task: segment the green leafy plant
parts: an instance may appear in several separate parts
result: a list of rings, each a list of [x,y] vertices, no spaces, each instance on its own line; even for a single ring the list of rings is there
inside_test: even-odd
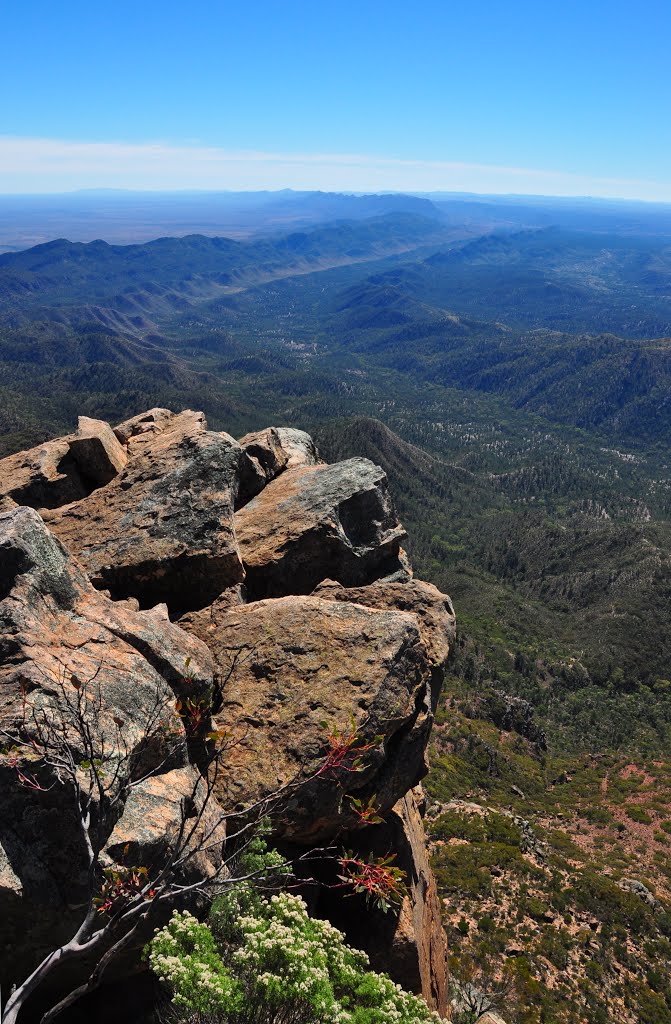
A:
[[[156,933],[148,952],[151,969],[168,986],[177,1021],[204,1024],[392,1024],[438,1024],[439,1019],[420,998],[404,991],[385,975],[370,971],[367,955],[346,945],[343,935],[328,922],[310,917],[303,899],[283,892],[258,902],[252,912],[238,918],[239,902],[226,909],[220,903],[214,915],[220,921],[222,913],[237,924],[235,935],[220,931],[196,920],[191,914],[176,912],[167,926]]]

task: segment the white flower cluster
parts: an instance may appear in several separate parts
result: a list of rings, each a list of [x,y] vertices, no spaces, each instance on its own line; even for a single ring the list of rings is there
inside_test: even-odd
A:
[[[385,975],[370,972],[367,955],[346,945],[343,934],[328,922],[310,918],[304,900],[284,892],[263,903],[260,913],[239,918],[237,922],[242,939],[225,966],[211,931],[188,914],[175,914],[169,925],[155,935],[150,954],[151,967],[173,990],[175,1004],[200,1013],[217,1011],[217,1019],[235,1024],[251,1018],[243,1011],[253,1005],[267,1008],[265,1019],[308,1020],[316,1024],[439,1024],[439,1018],[418,998],[406,992]]]
[[[161,980],[169,984],[174,993],[174,1002],[178,1005],[197,1010],[202,1013],[215,1010],[232,1000],[235,985],[216,948],[212,934],[208,928],[187,912],[181,913],[176,912],[167,926],[156,934],[150,948],[149,958],[152,969]]]

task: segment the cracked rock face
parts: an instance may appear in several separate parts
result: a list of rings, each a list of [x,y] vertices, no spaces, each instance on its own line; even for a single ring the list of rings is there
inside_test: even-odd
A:
[[[32,509],[18,508],[0,515],[0,725],[4,734],[1,746],[9,748],[26,711],[29,722],[32,710],[53,718],[56,697],[62,692],[73,695],[76,685],[96,681],[90,692],[100,703],[97,725],[113,745],[118,737],[117,722],[126,751],[139,750],[145,735],[145,724],[157,710],[173,719],[174,703],[188,665],[191,687],[200,692],[211,689],[213,664],[207,647],[172,624],[150,613],[137,612],[128,602],[112,602],[94,589],[83,571]],[[0,960],[3,985],[25,971],[55,941],[67,937],[78,920],[76,906],[84,890],[84,853],[71,794],[65,787],[55,786],[47,792],[37,792],[19,784],[16,768],[7,757],[0,759]],[[115,828],[135,842],[139,857],[147,857],[165,835],[166,818],[133,817],[131,803],[127,817],[124,807]],[[192,768],[171,768],[169,789],[173,793],[191,783]],[[162,751],[143,753],[144,770],[160,766]],[[21,756],[19,767],[30,773],[30,762]]]
[[[124,470],[109,483],[86,498],[43,515],[51,530],[83,564],[96,588],[109,591],[114,599],[136,597],[145,608],[164,601],[174,611],[205,606],[226,588],[242,581],[243,571],[233,528],[233,513],[237,491],[240,447],[228,434],[209,432],[202,414],[186,412],[171,419],[161,431],[147,430],[132,436],[128,443],[128,461]]]
[[[375,608],[407,612],[414,615],[430,661],[440,671],[444,668],[456,631],[456,622],[451,600],[431,584],[412,578],[404,582],[388,581],[379,581],[364,587],[346,587],[327,579],[315,589],[312,595],[327,600],[356,603]]]
[[[355,900],[335,900],[327,891],[321,898],[320,912],[330,918],[347,936],[350,942],[368,952],[374,969],[388,973],[408,991],[422,992],[429,1004],[444,1015],[448,1004],[447,978],[446,974],[447,942],[441,919],[440,898],[430,864],[422,816],[423,791],[418,787],[404,795],[385,816],[384,823],[361,833],[357,843],[360,856],[384,856],[392,849],[396,854],[396,864],[406,873],[407,891],[399,912],[390,914],[369,906],[365,911],[367,922],[365,932],[361,927],[362,905]]]
[[[143,717],[152,700],[212,693],[216,725],[230,735],[212,812],[232,811],[285,787],[273,826],[287,849],[302,850],[334,839],[363,854],[395,848],[408,875],[409,894],[400,911],[375,919],[356,911],[356,900],[335,900],[328,915],[345,926],[354,944],[367,946],[376,964],[444,1011],[446,984],[444,946],[418,804],[408,793],[425,774],[425,751],[455,625],[450,598],[413,577],[383,470],[360,457],[333,465],[322,463],[310,436],[296,429],[272,427],[235,440],[226,433],[209,431],[203,413],[152,409],[114,427],[82,418],[77,433],[0,461],[0,718],[11,731],[20,719],[24,700],[48,709],[56,687],[95,677],[102,694],[100,726],[120,719],[129,745],[141,740]],[[72,931],[82,861],[73,814],[54,793],[35,795],[17,785],[15,769],[0,757],[0,981],[3,985]],[[127,847],[139,859],[157,856],[180,814],[180,801],[199,787],[196,766],[170,763],[132,792],[119,819],[110,823],[105,856],[111,862]],[[331,733],[367,748],[358,771],[325,769]],[[372,801],[385,823],[362,828],[353,800]],[[195,866],[204,876],[215,869],[207,859]]]
[[[234,740],[223,769],[219,795],[225,805],[232,806],[258,799],[297,779],[311,779],[319,769],[328,749],[327,734],[336,730],[347,735],[355,726],[359,745],[375,742],[364,771],[321,775],[292,795],[278,827],[283,836],[305,845],[332,838],[339,830],[354,823],[347,795],[374,796],[379,811],[387,810],[426,773],[424,753],[432,718],[431,667],[413,615],[310,597],[288,597],[251,603],[212,616],[205,610],[182,619],[182,624],[210,646],[219,676],[226,679],[238,651],[237,665],[223,687],[223,704],[217,715],[217,723],[231,732]]]
[[[38,508],[52,508],[81,498],[90,493],[70,451],[70,443],[66,437],[47,442],[32,449],[9,456],[0,461],[0,511],[23,505]]]

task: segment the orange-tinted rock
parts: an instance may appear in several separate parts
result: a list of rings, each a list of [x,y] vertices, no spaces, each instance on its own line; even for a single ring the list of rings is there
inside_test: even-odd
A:
[[[235,515],[235,527],[240,551],[247,575],[246,583],[250,599],[309,592],[327,576],[348,585],[365,584],[398,568],[400,544],[405,534],[396,516],[383,470],[367,460],[357,458],[333,465],[305,466],[286,470]]]
[[[267,428],[236,442],[226,434],[209,432],[202,413],[152,409],[109,430],[105,424],[80,422],[80,446],[71,435],[0,463],[0,503],[14,510],[0,517],[0,717],[17,719],[27,682],[31,700],[48,702],[50,681],[97,673],[106,695],[102,721],[118,716],[136,743],[150,693],[213,693],[218,725],[230,729],[234,741],[216,785],[226,810],[287,787],[276,831],[290,850],[334,838],[362,854],[397,851],[399,865],[408,873],[409,894],[398,914],[376,914],[334,889],[319,908],[371,954],[375,965],[445,1010],[445,948],[416,796],[406,795],[425,773],[424,754],[455,624],[450,600],[430,585],[413,579],[383,471],[364,458],[324,466],[309,435],[289,428]],[[67,903],[76,897],[81,856],[75,824],[55,795],[46,795],[39,806],[0,765],[0,973],[11,971],[12,935],[21,934],[31,957],[73,922]],[[113,858],[127,847],[138,861],[159,855],[198,779],[192,766],[171,764],[133,791],[111,833],[104,856]],[[346,735],[356,728],[356,745],[371,743],[362,771],[322,772],[330,730]],[[362,827],[351,802],[354,797],[373,801],[386,818],[382,825]],[[33,511],[15,508],[16,498],[36,506],[81,565],[69,557]],[[124,600],[112,601],[91,586],[84,568],[99,589]],[[300,792],[290,784],[299,778],[311,780]],[[169,620],[177,614],[190,637]],[[213,866],[205,861],[195,869],[206,874]]]
[[[86,417],[79,417],[77,434],[70,441],[70,451],[82,475],[97,486],[109,483],[127,464],[127,455],[108,423]]]
[[[287,468],[294,468],[305,465],[315,465],[323,463],[313,439],[307,432],[295,428],[279,427],[275,429],[278,435],[282,447],[287,456]]]
[[[127,445],[130,439],[139,434],[160,432],[175,418],[175,414],[168,409],[154,408],[125,421],[113,428],[113,432],[122,445]]]
[[[380,969],[389,969],[404,987],[416,992],[421,992],[429,1004],[444,1016],[448,1005],[447,942],[441,919],[440,899],[428,856],[426,836],[420,811],[420,795],[410,792],[395,806],[388,819],[389,837],[393,849],[397,851],[397,863],[406,871],[408,894],[403,902],[389,953],[381,950],[374,955]]]
[[[322,765],[327,749],[327,733],[335,729],[347,734],[355,723],[358,745],[382,738],[366,757],[366,771],[320,776],[294,796],[283,814],[280,832],[303,845],[333,835],[344,825],[356,824],[342,790],[365,797],[373,795],[379,808],[388,809],[425,774],[424,752],[432,719],[431,667],[414,616],[402,612],[378,610],[310,597],[286,597],[228,609],[206,609],[182,619],[184,626],[207,643],[214,656],[217,673],[224,683],[217,723],[231,730],[236,740],[222,773],[219,794],[226,807],[260,798],[298,778],[309,778]]]
[[[165,601],[172,613],[205,606],[224,590],[243,580],[243,571],[233,529],[233,513],[241,448],[228,434],[209,432],[202,413],[186,412],[172,418],[160,432],[146,431],[130,437],[128,444],[129,461],[124,470],[104,487],[78,502],[44,514],[50,528],[82,562],[96,588],[109,591],[113,598],[136,597],[144,608]]]
[[[239,442],[244,454],[240,467],[240,483],[236,508],[241,507],[262,490],[267,484],[284,470],[287,464],[288,457],[281,445],[277,430],[273,427],[246,435]]]
[[[321,916],[325,916],[344,932],[352,945],[365,950],[370,955],[372,968],[387,973],[407,990],[423,995],[429,1005],[444,1016],[448,1002],[447,969],[447,941],[441,921],[440,900],[427,852],[425,834],[420,809],[422,799],[421,788],[405,794],[386,815],[384,822],[346,836],[347,847],[362,859],[386,857],[392,851],[395,855],[394,864],[405,872],[406,895],[400,907],[392,905],[386,912],[367,904],[362,896],[353,896],[343,899],[337,890],[325,885],[317,895],[315,909]]]
[[[377,581],[365,587],[347,588],[331,580],[326,580],[315,589],[313,595],[328,600],[352,602],[375,608],[409,612],[416,616],[419,629],[430,659],[435,666],[441,668],[445,665],[450,649],[455,637],[456,622],[451,599],[431,584],[416,579],[400,582]]]
[[[142,751],[143,770],[167,771],[162,749],[144,746],[148,723],[155,715],[175,726],[175,694],[210,692],[213,683],[211,655],[205,645],[176,626],[150,612],[135,612],[127,601],[115,604],[93,588],[82,569],[48,530],[37,513],[26,507],[0,514],[0,721],[4,732],[14,736],[27,707],[53,720],[59,692],[73,695],[84,683],[100,706],[96,713],[96,726],[106,737],[107,745],[117,743],[120,729],[126,751]],[[59,785],[39,794],[18,784],[13,766],[0,757],[0,961],[3,985],[14,976],[15,958],[24,958],[22,970],[40,950],[64,937],[77,920],[77,907],[85,893],[85,858],[70,791]],[[145,837],[137,836],[138,843],[162,843],[164,830],[149,840],[150,822],[147,818]],[[123,803],[118,829],[132,830],[130,819],[124,824]],[[185,767],[188,777],[180,786],[192,786],[192,768]]]
[[[182,825],[184,804],[188,802],[201,817],[201,827],[210,837],[207,850],[198,850],[195,839],[191,846],[193,853],[186,865],[185,882],[214,876],[222,861],[222,847],[226,840],[225,823],[221,809],[216,801],[207,796],[207,787],[195,768],[185,766],[144,780],[132,789],[125,803],[123,814],[112,831],[106,844],[104,858],[109,863],[127,863],[147,865],[159,863]]]
[[[7,509],[20,505],[43,509],[53,509],[85,497],[95,488],[111,480],[126,464],[126,454],[109,425],[101,421],[80,416],[77,434],[48,441],[30,450],[9,456],[0,461],[0,509]]]
[[[24,505],[36,508],[54,508],[86,496],[91,489],[82,477],[70,450],[69,437],[48,441],[27,451],[8,456],[0,461],[0,510]]]

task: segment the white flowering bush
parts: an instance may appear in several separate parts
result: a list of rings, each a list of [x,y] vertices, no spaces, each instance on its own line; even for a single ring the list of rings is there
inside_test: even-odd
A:
[[[174,1006],[187,1012],[184,1017],[209,1018],[217,1019],[222,1006],[228,1006],[234,1014],[242,994],[236,980],[224,964],[210,929],[188,913],[175,913],[167,926],[156,934],[151,944],[149,958],[151,966],[160,979],[169,983]]]
[[[200,923],[188,913],[175,913],[169,924],[155,935],[149,954],[152,970],[169,986],[178,1020],[208,1024],[438,1024],[439,1018],[417,997],[404,991],[385,975],[370,971],[367,955],[346,945],[343,934],[328,922],[310,918],[303,899],[283,892],[267,900],[259,900],[254,912],[236,919],[237,941],[235,947],[218,941],[208,925]]]

